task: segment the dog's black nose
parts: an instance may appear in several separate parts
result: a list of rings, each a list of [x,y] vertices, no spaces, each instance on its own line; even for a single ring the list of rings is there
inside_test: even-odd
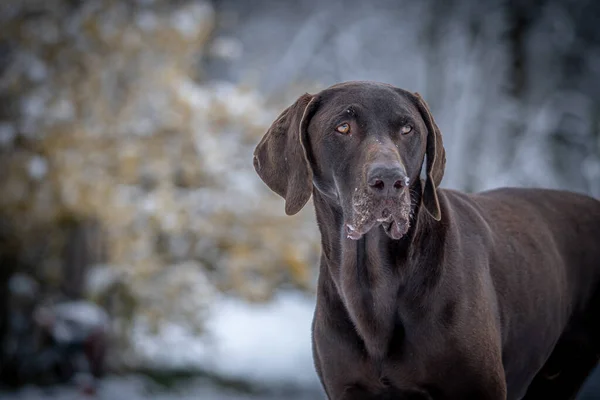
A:
[[[373,164],[369,169],[367,176],[367,182],[370,188],[378,194],[387,195],[391,195],[397,192],[404,187],[408,185],[408,179],[404,170],[399,164],[386,165],[382,164]]]

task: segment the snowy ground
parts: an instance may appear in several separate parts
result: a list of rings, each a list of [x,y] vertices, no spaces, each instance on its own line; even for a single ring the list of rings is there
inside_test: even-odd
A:
[[[129,400],[147,399],[166,400],[196,399],[215,400],[250,400],[254,399],[271,400],[316,400],[325,398],[315,373],[311,355],[310,340],[310,327],[314,306],[314,298],[298,292],[282,292],[269,304],[256,305],[248,304],[236,299],[222,297],[215,302],[207,332],[214,340],[191,334],[181,327],[167,326],[160,334],[150,336],[142,329],[138,330],[135,337],[138,352],[146,357],[150,369],[159,366],[176,370],[196,369],[210,371],[210,377],[150,377],[141,375],[111,376],[102,380],[94,397],[85,396],[72,387],[55,387],[44,389],[29,386],[16,392],[0,392],[0,398],[10,400],[69,400],[74,399]],[[597,399],[598,390],[597,378],[580,395],[579,400]]]
[[[96,398],[109,400],[164,399],[180,399],[235,400],[258,399],[274,400],[278,399],[303,400],[325,398],[322,394],[312,359],[310,330],[314,308],[314,296],[298,292],[287,291],[277,294],[272,302],[265,304],[249,304],[237,299],[223,296],[217,298],[211,305],[204,334],[200,335],[181,325],[167,324],[156,334],[151,334],[143,322],[139,322],[133,334],[134,349],[139,359],[140,367],[150,370],[165,371],[206,371],[211,378],[168,378],[169,384],[141,376],[112,376],[101,381]],[[20,400],[71,399],[85,398],[74,389],[67,387],[56,387],[49,389],[27,387],[15,393],[0,393],[0,398]]]
[[[165,325],[158,334],[151,334],[142,323],[135,331],[133,338],[135,352],[142,358],[143,365],[149,367],[202,369],[225,379],[244,380],[254,384],[269,386],[319,387],[312,358],[310,329],[314,310],[314,296],[296,292],[280,292],[271,303],[263,304],[249,304],[241,300],[225,297],[217,298],[211,306],[204,334],[199,335],[180,325]]]
[[[217,386],[205,380],[199,380],[182,384],[175,388],[163,388],[145,378],[137,376],[129,376],[125,377],[113,377],[103,380],[96,396],[87,396],[70,387],[55,387],[48,389],[42,389],[34,387],[28,387],[13,393],[0,393],[0,398],[7,400],[79,400],[87,399],[110,400],[139,400],[143,399],[166,400],[190,400],[194,399],[211,400],[249,400],[253,399],[272,400],[288,399],[293,400],[312,400],[323,398],[318,391],[314,390],[287,392],[276,392],[272,393],[264,392],[245,393],[239,390],[225,388]]]

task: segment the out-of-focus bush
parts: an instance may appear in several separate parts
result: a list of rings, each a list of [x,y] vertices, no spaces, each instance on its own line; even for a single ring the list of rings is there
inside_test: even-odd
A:
[[[172,353],[192,364],[204,355],[212,371],[260,379],[267,375],[297,379],[297,368],[312,372],[308,335],[312,303],[284,296],[264,307],[242,303],[268,301],[281,287],[312,291],[318,259],[318,235],[310,205],[294,218],[285,216],[282,201],[262,184],[252,169],[252,149],[278,113],[305,91],[313,92],[335,82],[360,79],[384,81],[423,94],[443,132],[448,161],[443,186],[470,191],[505,185],[557,187],[600,195],[600,38],[598,1],[429,0],[259,1],[231,0],[5,0],[0,3],[0,317],[0,340],[7,325],[7,310],[29,312],[29,301],[6,301],[10,274],[39,282],[35,301],[56,301],[58,296],[87,297],[108,310],[121,348],[137,349],[146,359],[177,366]],[[281,343],[268,335],[275,329],[288,332]],[[278,360],[263,358],[276,346],[283,355]],[[232,365],[216,365],[224,351],[239,357],[226,357]],[[214,341],[203,342],[212,322]],[[299,365],[284,369],[289,354]],[[242,302],[224,297],[223,293],[239,296]],[[303,382],[317,382],[308,373]]]
[[[3,2],[0,8],[0,186],[0,215],[12,242],[2,241],[2,256],[40,281],[48,293],[83,285],[82,269],[99,263],[90,290],[95,300],[113,309],[117,326],[128,326],[126,320],[137,314],[155,328],[165,320],[187,324],[201,331],[203,312],[215,291],[229,292],[257,302],[267,300],[282,283],[310,291],[318,249],[317,236],[309,211],[295,218],[285,218],[281,201],[256,179],[250,163],[253,147],[276,115],[256,91],[226,83],[202,83],[202,54],[211,45],[216,13],[210,3],[194,1],[14,1]],[[225,44],[217,42],[210,47],[217,56],[230,53]],[[103,276],[118,276],[119,285],[103,285]]]

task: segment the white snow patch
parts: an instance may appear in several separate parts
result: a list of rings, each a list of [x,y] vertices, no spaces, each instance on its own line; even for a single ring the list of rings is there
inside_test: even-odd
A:
[[[30,177],[39,180],[43,178],[47,174],[48,170],[48,164],[45,158],[39,156],[35,156],[30,159],[28,166],[28,172]]]
[[[250,400],[254,399],[267,400],[280,400],[284,398],[288,400],[308,400],[323,399],[324,395],[316,395],[314,391],[306,393],[285,393],[281,396],[276,394],[270,395],[264,393],[252,394],[241,393],[234,390],[217,386],[206,380],[202,380],[178,385],[177,389],[168,389],[162,390],[145,377],[133,375],[125,376],[110,376],[103,379],[99,384],[98,391],[95,396],[87,396],[82,394],[73,385],[67,385],[45,388],[30,386],[25,387],[17,392],[0,392],[0,398],[9,400],[90,400],[94,399],[101,400],[195,400],[199,399],[206,400]]]
[[[311,343],[311,326],[315,304],[314,299],[304,294],[293,292],[282,292],[276,296],[275,300],[266,304],[249,304],[237,299],[225,297],[218,298],[212,305],[203,336],[198,336],[183,327],[171,324],[162,327],[158,335],[151,335],[144,325],[142,321],[137,321],[133,339],[135,349],[144,363],[175,367],[195,367],[207,370],[229,378],[243,379],[261,384],[289,384],[304,387],[316,387],[318,382],[312,358]]]
[[[190,5],[182,8],[174,12],[171,16],[171,25],[178,30],[181,35],[187,38],[192,39],[198,35],[204,27],[203,25],[210,23],[214,15],[214,11],[211,5],[207,3],[193,3]]]
[[[159,23],[158,17],[154,14],[148,11],[141,11],[135,18],[136,25],[143,31],[149,32],[154,31],[158,27]]]
[[[118,282],[122,279],[124,274],[120,272],[117,268],[108,265],[98,264],[91,267],[86,277],[86,291],[93,296],[95,296],[106,291],[110,287]]]
[[[242,57],[243,53],[243,46],[240,40],[235,38],[229,37],[217,37],[213,42],[210,47],[209,51],[212,56],[228,60],[238,60]]]

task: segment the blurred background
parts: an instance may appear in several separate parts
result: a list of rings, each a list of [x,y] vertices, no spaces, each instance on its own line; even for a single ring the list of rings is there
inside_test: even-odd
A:
[[[448,162],[443,186],[472,192],[504,185],[564,188],[600,197],[600,1],[489,0],[255,1],[233,0],[2,0],[0,10],[0,397],[11,399],[65,399],[92,396],[108,399],[323,399],[313,366],[309,342],[320,240],[310,205],[295,217],[285,217],[283,202],[256,177],[251,163],[253,148],[278,114],[304,92],[315,92],[336,82],[360,79],[384,81],[424,95],[443,133]],[[584,398],[600,398],[591,380]]]

